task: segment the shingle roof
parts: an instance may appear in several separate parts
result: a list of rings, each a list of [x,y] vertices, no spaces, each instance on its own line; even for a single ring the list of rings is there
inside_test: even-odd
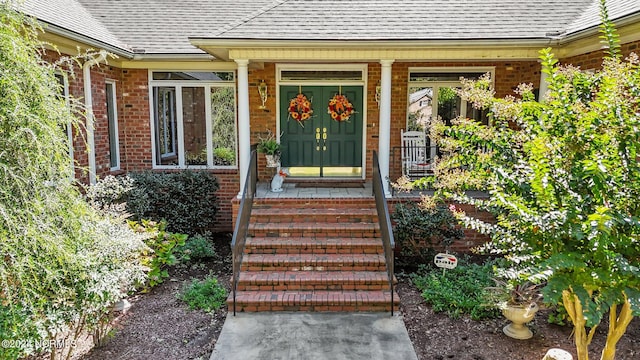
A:
[[[567,29],[567,33],[571,34],[600,24],[600,0],[593,0],[592,2],[572,24]],[[631,14],[640,12],[640,0],[607,0],[607,9],[610,19],[618,19]]]
[[[520,39],[543,38],[550,32],[558,32],[567,28],[593,0],[551,0],[533,1],[511,0],[295,0],[275,0],[271,9],[258,12],[244,21],[208,34],[213,38],[338,40],[453,39]]]
[[[116,35],[132,47],[136,49],[143,49],[148,53],[198,54],[204,52],[190,44],[188,37],[193,36],[204,36],[219,28],[255,11],[272,0],[178,0],[130,0],[126,1],[112,0],[77,0]]]
[[[149,54],[203,54],[201,50],[191,44],[188,38],[291,40],[462,40],[485,39],[544,39],[550,33],[573,33],[599,24],[598,0],[308,0],[161,0],[26,0],[22,8],[25,12],[51,24],[128,51],[143,51]],[[608,0],[611,19],[640,12],[640,0]]]
[[[103,24],[89,11],[79,2],[75,0],[26,0],[17,7],[25,13],[35,17],[44,22],[67,30],[72,32],[109,45],[125,50],[129,50],[128,46],[123,42]]]

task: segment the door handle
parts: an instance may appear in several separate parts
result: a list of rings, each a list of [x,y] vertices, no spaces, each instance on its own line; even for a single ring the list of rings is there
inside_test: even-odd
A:
[[[323,128],[323,132],[322,136],[323,142],[323,151],[326,151],[327,149],[326,143],[327,137],[327,127]]]
[[[320,151],[320,140],[321,138],[320,129],[319,127],[315,129],[316,135],[315,134],[316,144],[316,151]]]

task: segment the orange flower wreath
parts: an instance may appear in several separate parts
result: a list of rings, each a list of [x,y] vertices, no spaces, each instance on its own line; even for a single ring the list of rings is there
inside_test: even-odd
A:
[[[330,114],[331,118],[339,122],[344,122],[348,121],[351,115],[355,113],[353,106],[346,96],[341,94],[337,94],[329,101],[328,110],[329,115]]]
[[[311,107],[311,103],[304,94],[300,93],[297,96],[290,100],[289,109],[288,107],[289,116],[298,122],[302,126],[302,122],[307,120],[312,117],[313,111]]]

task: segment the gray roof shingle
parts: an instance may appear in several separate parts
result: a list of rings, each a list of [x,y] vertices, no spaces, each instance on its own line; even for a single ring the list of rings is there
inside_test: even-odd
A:
[[[572,33],[597,25],[599,21],[599,0],[319,0],[182,0],[178,2],[174,0],[26,0],[22,8],[25,12],[51,24],[128,51],[143,51],[148,54],[203,54],[201,50],[191,44],[188,38],[290,40],[421,40],[542,39],[551,33]],[[640,12],[640,0],[608,0],[610,15],[612,19]]]
[[[211,38],[270,39],[347,40],[402,40],[505,39],[520,39],[545,38],[547,33],[564,31],[593,0],[555,0],[533,1],[511,0],[295,0],[277,0],[269,10],[260,12],[244,21],[211,33]]]

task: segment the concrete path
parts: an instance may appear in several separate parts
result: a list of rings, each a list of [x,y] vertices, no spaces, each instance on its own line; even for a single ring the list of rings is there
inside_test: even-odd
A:
[[[383,313],[272,313],[238,313],[235,317],[230,313],[225,322],[210,360],[318,360],[322,359],[341,360],[418,360],[401,317]]]

